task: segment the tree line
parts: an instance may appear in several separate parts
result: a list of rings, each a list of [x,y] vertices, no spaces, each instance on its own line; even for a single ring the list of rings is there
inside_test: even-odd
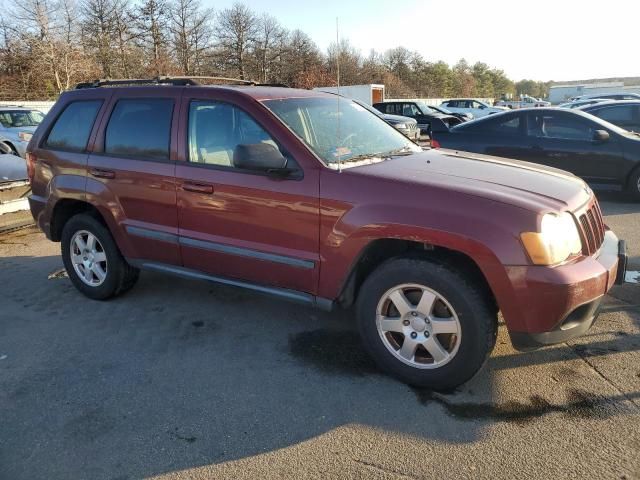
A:
[[[226,76],[305,88],[336,85],[338,66],[342,85],[377,83],[385,84],[387,97],[449,97],[456,96],[497,97],[522,93],[546,97],[549,84],[531,81],[513,82],[501,71],[480,62],[471,65],[463,59],[453,66],[441,61],[429,61],[420,54],[402,47],[363,55],[345,39],[332,45],[323,53],[309,36],[300,29],[288,30],[271,15],[255,11],[241,3],[216,12],[195,0],[11,0],[10,6],[0,20],[0,98],[4,100],[54,99],[63,91],[74,87],[77,83],[98,78],[142,78],[159,75]]]

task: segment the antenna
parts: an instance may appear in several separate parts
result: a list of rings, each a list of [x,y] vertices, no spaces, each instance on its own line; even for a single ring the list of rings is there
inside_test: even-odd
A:
[[[336,61],[337,83],[337,140],[336,145],[338,156],[338,170],[340,174],[342,170],[342,150],[339,144],[341,139],[340,132],[340,97],[341,99],[340,90],[340,68],[339,59],[340,55],[339,34],[339,28],[338,17],[336,17]]]

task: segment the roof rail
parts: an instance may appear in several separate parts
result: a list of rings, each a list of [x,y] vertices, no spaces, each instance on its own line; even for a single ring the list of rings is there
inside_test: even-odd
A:
[[[204,81],[214,81],[228,84],[255,85],[257,84],[253,81],[220,76],[159,76],[154,78],[144,79],[98,79],[92,82],[83,82],[76,85],[75,89],[95,88],[107,86],[142,85],[172,85],[176,86],[197,85],[205,85]]]

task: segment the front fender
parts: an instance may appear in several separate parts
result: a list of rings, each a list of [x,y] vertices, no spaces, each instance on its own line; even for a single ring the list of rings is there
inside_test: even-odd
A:
[[[370,243],[380,239],[399,239],[432,245],[463,253],[474,261],[485,277],[496,298],[498,305],[505,315],[513,312],[509,298],[513,290],[504,265],[527,265],[528,261],[519,240],[519,232],[531,228],[532,215],[523,216],[521,209],[484,199],[475,199],[475,206],[470,206],[460,202],[453,204],[440,203],[429,208],[418,206],[369,205],[347,209],[337,204],[323,204],[321,227],[321,272],[319,288],[319,295],[326,298],[337,298],[347,278]],[[486,215],[479,216],[478,212],[484,210],[482,203],[487,203]]]

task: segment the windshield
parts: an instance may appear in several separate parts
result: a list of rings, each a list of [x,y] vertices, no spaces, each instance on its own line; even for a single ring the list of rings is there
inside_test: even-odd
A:
[[[421,102],[416,102],[417,106],[419,107],[423,114],[437,113],[436,112],[432,107],[431,107],[426,104],[427,103]]]
[[[403,135],[380,118],[351,100],[339,97],[334,98],[315,97],[311,98],[294,98],[263,101],[265,105],[284,123],[299,136],[318,157],[329,167],[336,168],[341,161],[345,167],[353,166],[357,162],[374,159],[381,160],[390,156],[421,151],[420,147],[410,141]]]
[[[446,108],[441,106],[437,107],[430,107],[437,110],[438,111],[442,113],[448,114],[452,114],[452,112]]]
[[[36,110],[5,110],[0,112],[0,123],[4,128],[31,127],[38,126],[44,118],[44,114]]]

